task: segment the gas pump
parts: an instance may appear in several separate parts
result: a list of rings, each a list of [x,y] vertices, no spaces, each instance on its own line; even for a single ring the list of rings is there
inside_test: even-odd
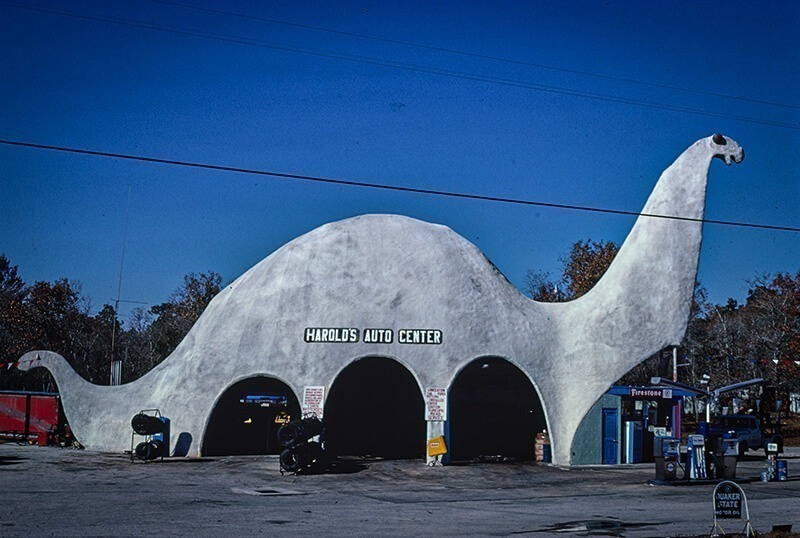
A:
[[[746,388],[761,383],[764,379],[756,378],[711,390],[710,387],[700,388],[669,380],[658,377],[652,377],[650,382],[654,385],[673,387],[688,391],[705,400],[706,420],[699,425],[698,434],[690,435],[688,439],[687,468],[687,475],[690,480],[703,480],[708,478],[704,434],[708,432],[708,424],[711,420],[711,405],[722,394]],[[726,477],[731,473],[735,474],[736,462],[735,456],[729,453],[734,442],[727,442],[719,445],[716,439],[709,439],[709,447],[715,449],[713,456],[715,460],[715,473],[718,478],[721,474]],[[732,441],[721,439],[719,441]],[[736,445],[738,451],[738,441]]]
[[[655,463],[656,481],[672,482],[677,479],[677,471],[679,464],[680,439],[669,437],[655,437],[653,454],[655,459]]]
[[[707,479],[707,471],[705,453],[705,440],[703,436],[695,434],[688,437],[688,456],[687,460],[688,476],[690,480],[702,480]]]

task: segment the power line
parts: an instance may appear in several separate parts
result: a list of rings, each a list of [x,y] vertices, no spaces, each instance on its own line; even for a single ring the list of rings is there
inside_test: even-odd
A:
[[[460,50],[417,43],[413,42],[327,28],[241,13],[165,0],[149,0],[150,2],[217,14],[224,15],[297,28],[356,38],[438,52],[529,67],[578,75],[595,78],[695,94],[766,105],[800,110],[800,106],[796,105],[727,94],[704,90],[700,90],[646,81],[543,64]]]
[[[0,139],[0,144],[11,146],[41,149],[75,154],[97,156],[134,161],[163,164],[202,169],[306,181],[327,184],[387,190],[391,191],[484,201],[551,208],[640,217],[645,217],[694,222],[779,231],[800,232],[800,227],[792,227],[742,222],[692,218],[670,215],[663,215],[578,205],[554,203],[430,189],[417,188],[304,175],[193,162],[117,153]]]
[[[666,104],[548,85],[528,83],[505,78],[482,76],[471,73],[390,61],[377,58],[346,54],[323,50],[304,48],[221,34],[174,28],[151,24],[76,13],[15,2],[0,1],[0,3],[38,11],[81,19],[96,21],[175,34],[259,47],[291,53],[295,53],[408,71],[442,76],[459,79],[584,98],[628,105],[737,121],[800,130],[800,124],[709,111],[701,109]]]

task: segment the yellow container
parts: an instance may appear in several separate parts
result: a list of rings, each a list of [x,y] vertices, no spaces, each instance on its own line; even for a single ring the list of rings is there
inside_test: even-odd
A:
[[[428,440],[427,447],[427,452],[429,457],[434,457],[446,454],[447,453],[447,449],[444,438],[443,436],[439,436]]]

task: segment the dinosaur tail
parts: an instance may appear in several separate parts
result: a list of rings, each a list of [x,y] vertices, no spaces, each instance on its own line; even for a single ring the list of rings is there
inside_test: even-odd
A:
[[[40,350],[29,352],[22,356],[17,363],[17,368],[23,372],[42,367],[50,371],[58,387],[64,413],[76,438],[83,443],[80,428],[84,421],[79,419],[74,421],[72,419],[91,410],[99,410],[101,406],[98,399],[99,393],[110,388],[92,384],[81,377],[66,360],[62,355],[51,351]]]

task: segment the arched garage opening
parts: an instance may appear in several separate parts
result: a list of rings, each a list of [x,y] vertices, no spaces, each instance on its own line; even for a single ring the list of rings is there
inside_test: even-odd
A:
[[[457,375],[449,391],[449,423],[450,461],[465,461],[500,457],[521,461],[534,459],[535,435],[546,427],[542,405],[533,385],[521,370],[506,360],[498,357],[476,359],[469,364]]]
[[[397,361],[388,358],[368,357],[352,363],[341,372],[331,387],[325,406],[324,414],[326,450],[333,455],[371,456],[392,459],[407,459],[424,457],[426,426],[424,418],[424,401],[417,382],[411,373]]]
[[[260,376],[239,381],[226,390],[219,399],[211,414],[205,434],[202,451],[203,455],[215,456],[224,455],[259,455],[280,453],[281,447],[277,439],[277,431],[286,419],[300,417],[300,407],[292,390],[284,383],[276,379]]]

